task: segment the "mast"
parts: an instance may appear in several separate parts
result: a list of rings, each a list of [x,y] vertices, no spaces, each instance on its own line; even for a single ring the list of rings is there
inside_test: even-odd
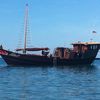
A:
[[[24,48],[23,53],[26,53],[27,41],[27,37],[28,25],[28,4],[26,4],[25,15],[25,20],[24,33]]]

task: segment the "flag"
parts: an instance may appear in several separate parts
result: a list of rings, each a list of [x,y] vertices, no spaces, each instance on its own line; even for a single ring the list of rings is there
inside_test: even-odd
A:
[[[4,50],[0,50],[0,55],[7,55],[8,53]]]
[[[28,3],[25,5],[28,6]]]
[[[94,34],[98,33],[96,31],[92,31],[93,35]]]

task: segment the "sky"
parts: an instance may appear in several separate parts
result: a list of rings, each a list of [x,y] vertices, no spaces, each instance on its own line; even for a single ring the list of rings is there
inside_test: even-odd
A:
[[[13,50],[17,47],[19,43],[18,43],[20,39],[18,38],[23,38],[24,30],[24,24],[25,6],[27,2],[29,6],[29,16],[28,21],[29,19],[29,25],[28,25],[30,32],[29,32],[31,39],[31,45],[34,47],[48,47],[51,49],[53,49],[58,46],[62,46],[71,47],[71,43],[79,41],[86,42],[92,41],[91,40],[92,37],[93,41],[100,42],[100,0],[4,0],[0,1],[0,44],[2,44],[4,48]],[[93,34],[92,31],[96,31],[96,34]]]

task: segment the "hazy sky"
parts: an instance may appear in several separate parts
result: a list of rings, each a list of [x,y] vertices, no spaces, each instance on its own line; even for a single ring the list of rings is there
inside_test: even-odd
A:
[[[5,48],[10,49],[15,49],[17,46],[19,39],[19,37],[23,38],[24,20],[25,8],[25,4],[28,3],[29,5],[29,28],[32,39],[32,45],[36,47],[43,47],[47,46],[51,48],[51,49],[57,46],[69,46],[72,42],[81,41],[90,41],[90,40],[92,37],[94,41],[99,41],[100,43],[100,0],[3,0],[1,1],[0,2],[0,43],[4,45]],[[93,29],[94,30],[97,31],[97,34],[92,34]]]

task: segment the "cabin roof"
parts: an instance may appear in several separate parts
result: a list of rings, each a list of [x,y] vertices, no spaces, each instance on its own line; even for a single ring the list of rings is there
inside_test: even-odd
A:
[[[65,49],[67,47],[56,47],[56,49]]]
[[[77,43],[72,43],[72,45],[100,45],[100,42],[75,42]]]

